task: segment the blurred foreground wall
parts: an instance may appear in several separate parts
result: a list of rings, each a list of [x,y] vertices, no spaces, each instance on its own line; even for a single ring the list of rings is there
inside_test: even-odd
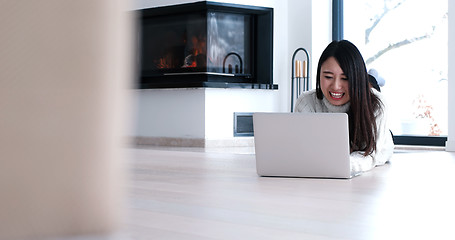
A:
[[[123,0],[48,0],[32,1],[0,0],[0,239],[40,239],[44,237],[108,233],[115,230],[122,221],[123,207],[123,188],[125,181],[124,155],[122,148],[129,121],[127,89],[131,83],[131,58],[130,43],[132,18],[126,12],[127,7]]]

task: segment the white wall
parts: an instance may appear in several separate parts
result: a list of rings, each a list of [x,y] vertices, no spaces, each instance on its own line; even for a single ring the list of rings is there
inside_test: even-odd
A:
[[[287,97],[283,99],[288,107],[287,111],[290,111],[291,97],[291,79],[292,75],[291,71],[292,67],[292,57],[296,49],[303,48],[308,51],[310,58],[310,70],[312,65],[312,23],[312,1],[290,0],[288,2],[288,10],[287,19],[288,25],[287,27],[288,31],[287,35],[288,49],[286,58],[287,60],[287,66],[285,76],[289,80],[283,83],[283,88],[287,90]],[[305,53],[303,51],[299,51],[295,57],[295,60],[307,60]],[[312,74],[311,69],[309,74]]]
[[[147,137],[151,136],[158,137],[181,138],[205,138],[205,93],[204,89],[145,89],[143,90],[135,90],[137,105],[137,122],[136,127],[138,131],[135,136],[142,137]]]
[[[449,21],[449,25],[448,29],[449,33],[449,45],[448,50],[449,48],[448,71],[448,93],[449,91],[448,98],[448,124],[449,122],[448,131],[448,140],[446,144],[446,151],[455,151],[455,45],[455,1],[448,1]]]
[[[264,90],[230,89],[214,89],[206,89],[205,114],[206,123],[205,128],[205,138],[208,140],[225,140],[233,137],[233,129],[234,123],[233,112],[260,112],[279,111],[281,103],[277,100],[277,91]]]
[[[316,76],[317,64],[321,55],[323,51],[332,40],[332,0],[317,0],[313,1],[312,10],[313,15],[312,20],[312,48],[313,54],[312,59],[312,80],[313,88],[315,88],[316,82]]]
[[[292,58],[292,55],[297,48],[303,47],[309,52],[310,60],[311,88],[315,88],[315,80],[317,63],[322,52],[332,40],[331,32],[332,0],[320,0],[316,1],[306,0],[288,0],[288,39],[289,49],[288,53],[289,65]],[[304,60],[305,57],[303,52],[299,52],[296,58]],[[290,89],[290,84],[285,88]]]
[[[187,3],[196,2],[201,1],[199,0],[134,0],[134,5],[133,3],[132,9],[142,9],[147,8],[164,6],[171,5]]]

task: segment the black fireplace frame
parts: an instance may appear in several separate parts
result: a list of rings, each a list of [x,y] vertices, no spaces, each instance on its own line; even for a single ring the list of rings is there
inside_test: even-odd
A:
[[[250,15],[252,18],[252,36],[253,46],[251,60],[252,58],[252,74],[249,76],[234,76],[226,74],[221,74],[205,73],[174,75],[165,74],[150,76],[144,74],[140,60],[138,62],[139,73],[138,88],[142,89],[165,88],[235,88],[258,89],[278,89],[278,85],[273,83],[273,8],[242,5],[204,1],[199,2],[152,8],[138,10],[139,36],[141,35],[143,21],[148,18],[163,16],[174,14],[183,14],[201,11],[214,11],[228,13],[237,13]],[[138,59],[141,59],[141,47],[143,43],[139,41],[138,53]]]

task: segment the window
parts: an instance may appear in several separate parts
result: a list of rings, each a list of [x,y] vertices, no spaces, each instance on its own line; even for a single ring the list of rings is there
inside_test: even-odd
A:
[[[344,38],[354,43],[361,51],[367,65],[367,70],[376,69],[380,76],[380,83],[384,80],[385,84],[381,89],[389,104],[389,116],[390,126],[397,144],[444,145],[447,138],[448,124],[448,83],[447,79],[448,65],[448,0],[434,0],[430,1],[418,0],[380,0],[350,1],[334,0],[334,10],[339,16],[334,15],[334,21],[339,20],[333,26],[343,26],[337,28],[339,38]]]

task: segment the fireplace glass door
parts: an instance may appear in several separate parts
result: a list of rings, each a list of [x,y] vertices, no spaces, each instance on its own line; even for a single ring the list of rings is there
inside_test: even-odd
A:
[[[251,63],[253,54],[252,43],[252,18],[249,14],[228,13],[213,11],[207,11],[198,13],[170,15],[156,17],[145,19],[142,26],[142,53],[141,60],[143,76],[202,74],[225,75],[251,77],[253,73]]]

